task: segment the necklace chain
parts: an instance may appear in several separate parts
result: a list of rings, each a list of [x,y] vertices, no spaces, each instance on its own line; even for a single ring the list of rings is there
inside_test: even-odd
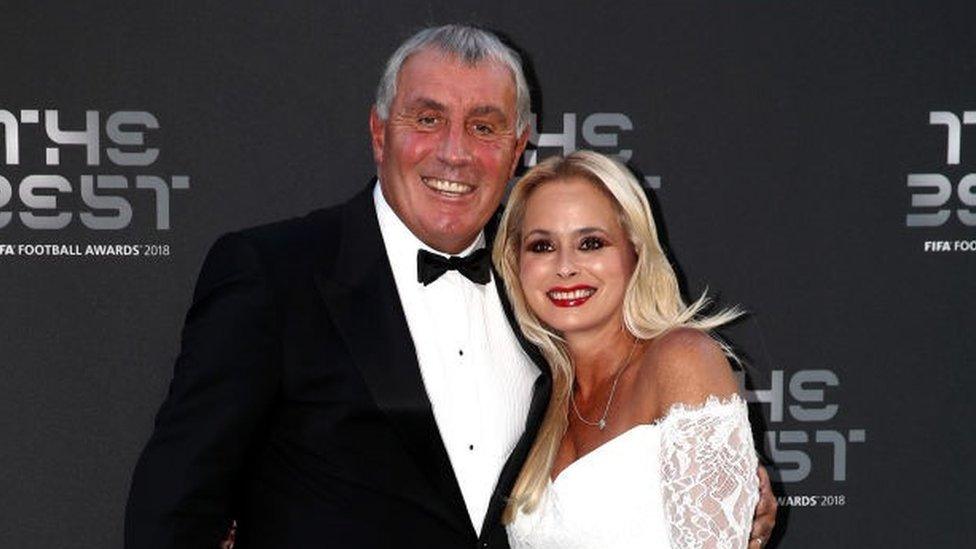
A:
[[[636,337],[627,356],[622,363],[618,366],[617,373],[615,374],[609,397],[604,409],[603,413],[599,420],[595,421],[590,421],[582,417],[577,406],[574,392],[571,390],[571,403],[576,416],[584,424],[595,427],[602,431],[606,428],[606,420],[614,397],[618,382],[623,372],[628,367],[637,345],[637,339]]]

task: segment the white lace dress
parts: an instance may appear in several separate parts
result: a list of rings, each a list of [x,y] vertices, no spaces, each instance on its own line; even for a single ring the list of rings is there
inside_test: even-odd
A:
[[[743,548],[747,546],[754,509],[758,499],[757,461],[748,420],[746,404],[736,395],[726,400],[710,397],[703,405],[696,407],[675,406],[657,423],[635,426],[575,461],[550,483],[537,509],[531,514],[520,513],[507,530],[512,549]]]

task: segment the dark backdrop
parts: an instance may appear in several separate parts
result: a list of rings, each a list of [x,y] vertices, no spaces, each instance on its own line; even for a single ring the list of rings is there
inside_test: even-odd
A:
[[[204,253],[218,234],[340,202],[364,186],[372,173],[366,118],[382,62],[399,41],[425,24],[464,21],[501,30],[529,55],[539,90],[538,157],[579,146],[623,155],[646,178],[690,296],[708,287],[721,304],[740,304],[753,314],[727,333],[750,363],[749,394],[765,451],[774,461],[781,503],[780,547],[964,546],[976,534],[968,502],[973,492],[974,282],[976,259],[976,175],[976,119],[976,39],[970,2],[867,5],[766,2],[587,4],[552,0],[540,3],[451,1],[409,4],[316,2],[3,3],[0,19],[0,318],[0,547],[118,547],[130,475],[167,385],[190,292]]]

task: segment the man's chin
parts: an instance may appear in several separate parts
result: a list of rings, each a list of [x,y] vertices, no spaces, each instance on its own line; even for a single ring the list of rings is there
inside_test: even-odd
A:
[[[454,254],[459,253],[472,244],[482,227],[474,227],[470,224],[467,224],[462,227],[455,225],[429,233],[431,237],[428,244],[442,252]],[[437,245],[431,243],[436,241]]]

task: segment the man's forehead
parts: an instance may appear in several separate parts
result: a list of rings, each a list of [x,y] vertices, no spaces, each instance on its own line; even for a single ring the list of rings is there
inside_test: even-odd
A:
[[[473,88],[486,94],[497,93],[501,95],[510,95],[514,98],[516,91],[515,79],[509,67],[494,59],[488,58],[475,62],[469,62],[453,54],[433,49],[425,49],[413,54],[405,60],[397,77],[397,96],[414,96],[418,91],[424,95],[435,94],[439,88],[448,85]]]

